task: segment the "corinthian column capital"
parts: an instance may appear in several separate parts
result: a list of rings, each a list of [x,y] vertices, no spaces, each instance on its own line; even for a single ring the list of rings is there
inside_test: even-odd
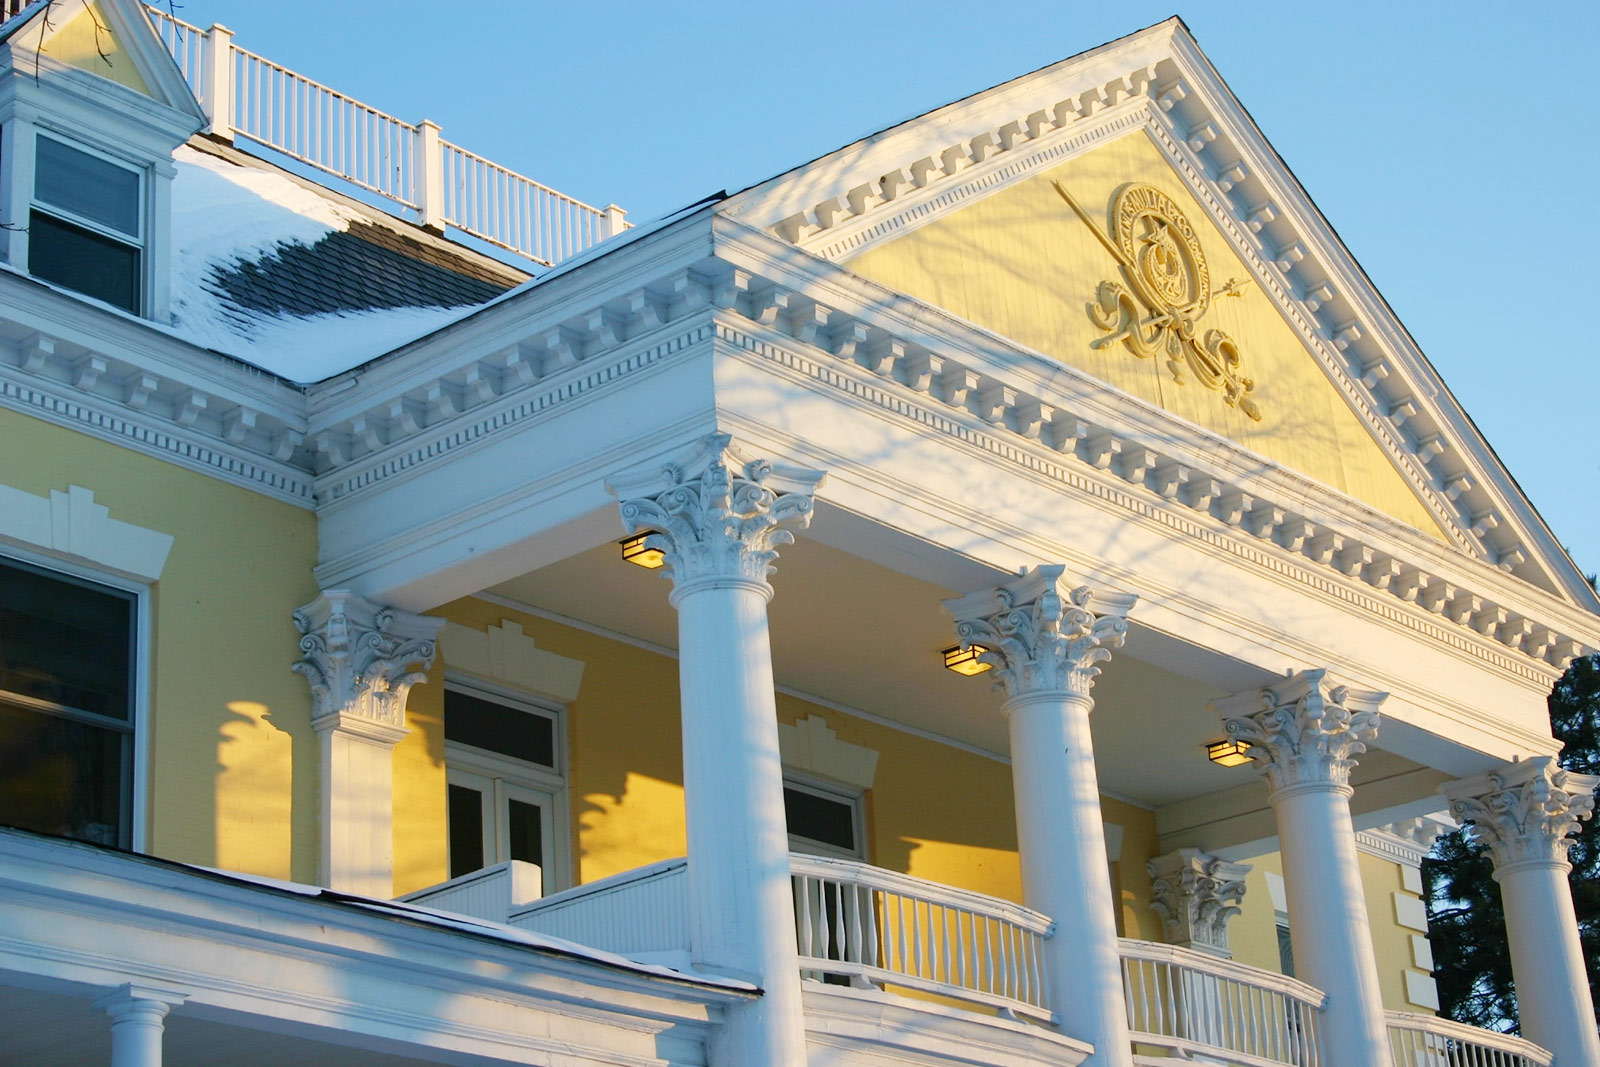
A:
[[[1357,762],[1350,757],[1366,751],[1366,743],[1376,738],[1379,722],[1378,707],[1388,694],[1330,685],[1323,669],[1298,672],[1265,687],[1210,701],[1208,708],[1220,716],[1229,735],[1249,744],[1249,755],[1266,775],[1271,793],[1302,787],[1331,787],[1348,793],[1350,772]]]
[[[1100,662],[1110,659],[1110,648],[1121,647],[1127,630],[1126,616],[1137,598],[1131,594],[1096,595],[1085,585],[1068,590],[1062,583],[1063,565],[1047,565],[1025,570],[999,587],[944,601],[944,607],[954,618],[963,647],[978,645],[986,650],[980,660],[996,668],[997,683],[1013,698],[1039,693],[1061,693],[1088,699]],[[1099,612],[1089,609],[1092,601]]]
[[[1444,785],[1452,816],[1468,824],[1468,835],[1491,852],[1497,879],[1515,866],[1530,865],[1567,867],[1571,838],[1582,820],[1591,817],[1595,804],[1594,792],[1600,778],[1564,771],[1552,757],[1539,757],[1510,764],[1498,770]]]
[[[1227,923],[1241,911],[1239,905],[1245,892],[1245,877],[1252,868],[1248,865],[1230,862],[1194,849],[1180,849],[1148,861],[1147,870],[1152,879],[1152,900],[1150,906],[1162,918],[1165,938],[1169,944],[1192,948],[1225,958],[1231,958],[1227,930]]]
[[[687,585],[708,581],[740,581],[767,584],[779,546],[794,542],[792,530],[808,526],[814,505],[813,493],[825,478],[825,473],[742,456],[731,444],[728,434],[718,433],[701,440],[694,453],[681,463],[670,463],[615,476],[607,482],[607,490],[619,498],[622,521],[629,535],[648,530],[647,545],[664,552],[665,575],[674,581],[679,596]]]
[[[436,636],[445,621],[377,605],[347,590],[329,590],[293,613],[294,623],[302,635],[299,645],[303,657],[291,668],[308,679],[313,695],[313,726],[320,731],[336,727],[370,735],[375,740],[394,742],[404,735],[405,703],[410,687],[426,678],[425,671],[436,655]]]

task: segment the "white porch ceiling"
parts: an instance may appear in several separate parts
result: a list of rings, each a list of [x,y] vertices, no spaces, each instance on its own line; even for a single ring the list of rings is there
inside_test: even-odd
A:
[[[972,590],[943,588],[803,537],[781,551],[770,611],[775,675],[780,686],[1003,755],[1009,750],[1000,695],[991,689],[988,676],[964,677],[942,669],[939,651],[955,642],[953,626],[940,600]],[[1223,691],[1123,652],[1114,655],[1096,686],[1093,730],[1102,789],[1153,808],[1250,782],[1248,768],[1222,769],[1206,761],[1202,745],[1221,734],[1216,718],[1204,709],[1207,700]],[[607,543],[492,588],[494,594],[673,650],[677,647],[676,616],[667,599],[670,587],[659,574],[623,563],[615,545]]]

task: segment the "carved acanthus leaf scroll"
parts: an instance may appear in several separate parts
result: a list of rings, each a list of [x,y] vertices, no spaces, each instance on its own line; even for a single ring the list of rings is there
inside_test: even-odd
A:
[[[1172,197],[1151,186],[1140,184],[1124,186],[1112,201],[1113,234],[1104,233],[1058,181],[1053,187],[1117,261],[1126,285],[1110,280],[1101,282],[1088,311],[1095,323],[1109,334],[1091,343],[1094,348],[1104,348],[1120,341],[1139,358],[1166,357],[1167,366],[1176,381],[1183,382],[1191,375],[1205,387],[1222,393],[1224,401],[1258,422],[1263,418],[1258,404],[1250,395],[1255,382],[1243,373],[1243,358],[1234,340],[1218,328],[1201,331],[1198,322],[1208,311],[1214,295],[1237,297],[1248,282],[1230,280],[1213,293],[1210,274],[1197,233]]]

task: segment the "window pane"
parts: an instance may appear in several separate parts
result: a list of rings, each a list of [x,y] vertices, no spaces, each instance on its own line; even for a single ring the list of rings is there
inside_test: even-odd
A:
[[[1290,977],[1295,977],[1295,969],[1290,930],[1288,926],[1280,924],[1276,927],[1281,974]]]
[[[13,565],[0,564],[0,690],[130,722],[133,627],[133,600],[132,595]]]
[[[510,847],[509,858],[544,866],[542,843],[541,809],[536,805],[515,800],[507,800]]]
[[[46,137],[38,137],[37,141],[35,196],[38,200],[71,212],[83,218],[134,237],[140,234],[139,174]]]
[[[446,739],[548,767],[554,767],[554,722],[548,718],[457,691],[446,690],[444,730]]]
[[[138,249],[35,211],[30,216],[28,250],[29,272],[36,277],[58,284],[137,314],[140,303],[140,253]]]
[[[453,878],[485,867],[483,845],[483,806],[481,793],[468,787],[451,784],[448,788],[447,812],[449,847],[449,876]]]
[[[124,753],[128,735],[110,728],[97,727],[0,701],[0,822],[30,830],[64,836],[103,845],[128,845],[123,816],[129,801]]]
[[[788,833],[837,847],[852,852],[856,850],[854,819],[854,809],[850,804],[826,798],[807,792],[786,787],[784,793]]]

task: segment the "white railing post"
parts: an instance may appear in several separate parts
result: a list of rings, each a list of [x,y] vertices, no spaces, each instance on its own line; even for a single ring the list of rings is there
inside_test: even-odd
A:
[[[232,81],[234,65],[232,59],[232,32],[220,24],[213,24],[203,36],[202,58],[203,66],[203,89],[200,102],[209,123],[208,132],[229,142],[233,141],[233,104]]]
[[[625,220],[626,210],[613,203],[605,207],[602,222],[602,238],[620,235],[628,227]]]
[[[414,195],[418,208],[422,225],[441,232],[445,225],[443,150],[440,137],[440,126],[425,118],[417,127],[418,144],[415,162]]]

